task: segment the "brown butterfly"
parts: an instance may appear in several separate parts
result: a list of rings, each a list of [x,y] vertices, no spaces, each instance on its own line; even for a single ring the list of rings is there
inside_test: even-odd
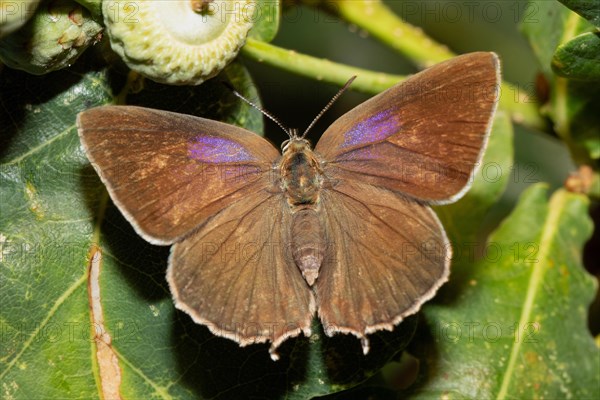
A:
[[[172,245],[167,278],[176,306],[217,335],[232,339],[241,345],[269,341],[271,358],[278,359],[276,348],[289,337],[311,334],[311,321],[316,311],[328,336],[341,332],[360,338],[365,355],[369,349],[368,334],[384,329],[389,330],[421,307],[448,278],[451,250],[444,229],[429,205],[453,202],[467,191],[486,144],[497,102],[497,89],[500,82],[499,61],[495,54],[480,52],[460,56],[426,70],[376,96],[343,115],[326,130],[313,151],[308,141],[291,130],[282,154],[265,139],[240,127],[197,117],[132,106],[105,106],[88,110],[78,115],[78,128],[83,147],[118,208],[143,238],[156,245]]]

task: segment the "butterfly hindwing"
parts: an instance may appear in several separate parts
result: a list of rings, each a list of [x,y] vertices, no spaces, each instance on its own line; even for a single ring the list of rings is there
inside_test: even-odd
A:
[[[444,230],[435,214],[430,208],[388,190],[357,182],[341,181],[333,188],[323,192],[322,206],[327,235],[331,240],[316,285],[318,313],[328,336],[337,332],[350,333],[363,339],[363,347],[366,342],[365,335],[383,329],[390,330],[405,317],[418,311],[421,305],[433,296],[437,290],[448,278],[451,249]]]
[[[241,202],[237,203],[212,219],[198,231],[172,247],[167,277],[177,307],[185,311],[197,322],[208,326],[213,333],[236,341],[242,345],[268,341],[272,343],[270,351],[272,358],[277,359],[276,348],[287,338],[296,336],[303,332],[307,337],[310,333],[310,326],[315,310],[315,301],[312,293],[294,262],[290,249],[290,235],[291,213],[282,194],[273,194],[263,191]]]

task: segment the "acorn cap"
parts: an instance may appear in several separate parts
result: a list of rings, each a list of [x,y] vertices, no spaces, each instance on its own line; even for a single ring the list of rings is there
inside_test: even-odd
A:
[[[102,4],[105,24],[109,35],[112,49],[119,54],[129,67],[144,76],[157,82],[178,85],[197,85],[214,76],[221,70],[236,56],[253,24],[255,1],[251,0],[238,1],[174,0],[165,1],[155,0],[140,0],[133,2],[106,0]]]

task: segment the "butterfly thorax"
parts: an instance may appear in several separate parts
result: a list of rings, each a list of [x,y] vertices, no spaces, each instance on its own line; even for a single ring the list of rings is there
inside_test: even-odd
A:
[[[307,140],[301,139],[292,139],[285,148],[280,164],[282,188],[287,193],[288,203],[292,206],[315,204],[318,202],[319,194],[322,182],[322,172],[318,161]]]

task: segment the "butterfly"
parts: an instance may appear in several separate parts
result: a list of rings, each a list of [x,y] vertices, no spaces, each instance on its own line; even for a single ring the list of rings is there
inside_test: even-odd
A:
[[[265,139],[245,129],[209,119],[133,106],[102,106],[79,113],[77,123],[82,146],[117,207],[141,237],[155,245],[171,245],[166,277],[176,306],[215,334],[245,345],[270,341],[270,356],[278,360],[277,348],[288,338],[311,334],[311,322],[316,313],[327,335],[351,334],[360,339],[365,355],[369,350],[368,335],[380,330],[391,330],[407,316],[416,313],[448,278],[452,250],[444,229],[430,206],[456,202],[468,189],[487,142],[497,102],[500,73],[499,59],[494,53],[476,52],[454,58],[416,74],[340,116],[322,135],[314,149],[304,137],[291,130],[281,152]]]

